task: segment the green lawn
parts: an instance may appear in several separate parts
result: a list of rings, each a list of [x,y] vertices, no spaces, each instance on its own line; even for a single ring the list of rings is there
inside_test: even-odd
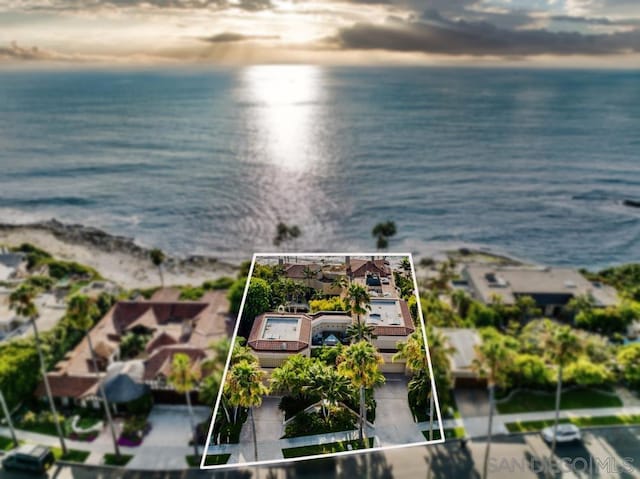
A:
[[[346,441],[336,442],[318,445],[305,446],[283,449],[282,451],[284,458],[292,458],[326,454],[348,451],[348,445],[352,445],[352,449],[363,449],[363,444],[358,440],[353,440],[351,441]],[[373,438],[368,438],[369,447],[373,447]]]
[[[560,419],[559,423],[572,423],[579,427],[607,426],[622,425],[640,425],[640,415],[618,415],[614,416],[592,417],[580,417],[565,419]],[[537,431],[549,426],[553,425],[554,421],[552,419],[548,420],[532,421],[527,421],[511,423],[507,423],[506,426],[509,432],[526,432]]]
[[[230,454],[216,454],[214,455],[207,455],[205,459],[205,466],[219,465],[226,464],[230,458]],[[201,456],[190,455],[186,457],[187,462],[190,467],[199,467],[201,459]]]
[[[112,466],[124,466],[132,459],[132,455],[121,454],[119,457],[112,453],[108,453],[104,455],[104,464]]]
[[[13,449],[15,446],[13,441],[10,437],[0,436],[0,451],[7,451]],[[18,441],[21,445],[24,441]]]
[[[61,447],[51,447],[51,451],[52,451],[56,460],[68,461],[73,462],[84,463],[89,455],[90,455],[90,451],[84,451],[72,449],[67,449],[67,454],[63,454]]]
[[[452,428],[444,429],[445,439],[456,439],[465,438],[466,434],[464,427],[458,427]],[[440,440],[440,433],[439,429],[434,429],[433,434],[433,440]],[[426,440],[429,440],[429,431],[427,430],[422,432]]]
[[[547,411],[555,409],[555,393],[551,392],[547,394],[535,394],[531,392],[521,391],[516,393],[506,402],[502,403],[498,402],[496,405],[498,412],[502,414],[507,414],[540,411]],[[623,405],[621,400],[616,396],[611,396],[597,391],[586,389],[578,389],[564,392],[561,399],[561,409],[603,408],[606,407],[620,407]]]

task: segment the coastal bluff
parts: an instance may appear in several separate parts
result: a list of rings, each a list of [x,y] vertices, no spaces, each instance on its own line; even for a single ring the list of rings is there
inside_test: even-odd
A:
[[[137,244],[133,238],[111,234],[98,228],[77,224],[67,224],[55,219],[22,224],[5,223],[0,224],[0,245],[17,246],[23,243],[30,243],[49,252],[56,257],[89,265],[97,270],[105,277],[127,287],[150,287],[159,284],[157,270],[150,260],[149,255],[151,249]],[[166,284],[198,284],[204,280],[215,279],[222,276],[234,276],[237,270],[237,265],[221,261],[216,258],[202,255],[193,255],[178,257],[167,254],[163,266]]]

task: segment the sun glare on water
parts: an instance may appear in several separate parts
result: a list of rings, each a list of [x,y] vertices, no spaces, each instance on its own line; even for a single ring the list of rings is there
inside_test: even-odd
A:
[[[262,157],[257,159],[285,169],[294,170],[307,170],[317,165],[321,158],[319,143],[315,130],[320,112],[322,68],[305,65],[260,65],[246,68],[242,74],[243,88],[253,106],[249,121],[254,125],[256,150]]]

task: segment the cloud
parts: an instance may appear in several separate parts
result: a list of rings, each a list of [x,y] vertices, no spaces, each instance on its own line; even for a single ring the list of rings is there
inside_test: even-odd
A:
[[[271,0],[57,0],[53,3],[49,0],[26,0],[18,3],[18,10],[29,11],[79,12],[106,9],[137,9],[180,10],[188,11],[199,10],[212,10],[237,9],[248,11],[257,11],[272,8]]]
[[[395,20],[381,24],[363,23],[340,29],[333,40],[341,49],[382,50],[405,52],[418,52],[457,55],[486,56],[525,56],[549,54],[554,55],[601,55],[632,52],[640,52],[640,30],[602,34],[585,34],[574,32],[554,32],[543,29],[528,29],[512,30],[499,28],[489,22],[471,22],[463,20],[451,20],[432,10],[424,13],[418,20],[402,21]]]
[[[232,32],[223,32],[209,37],[201,38],[201,40],[210,43],[227,43],[248,41],[255,40],[266,40],[279,39],[280,37],[276,35],[248,35]]]
[[[55,52],[41,49],[36,46],[26,48],[19,46],[15,41],[6,46],[0,46],[0,60],[19,61],[65,61],[75,59],[70,56]]]

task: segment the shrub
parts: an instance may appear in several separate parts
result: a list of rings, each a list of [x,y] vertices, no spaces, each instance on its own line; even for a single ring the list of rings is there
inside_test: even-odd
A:
[[[221,277],[215,280],[206,281],[202,284],[202,288],[207,291],[216,290],[223,290],[228,289],[234,284],[234,279],[229,277]]]
[[[309,306],[312,313],[323,311],[345,311],[346,307],[343,300],[339,297],[335,297],[327,299],[318,299],[309,301]]]
[[[597,364],[591,363],[587,358],[582,358],[577,361],[570,364],[566,367],[565,375],[568,383],[572,383],[584,386],[596,386],[607,385],[613,380],[613,376],[604,364]]]

